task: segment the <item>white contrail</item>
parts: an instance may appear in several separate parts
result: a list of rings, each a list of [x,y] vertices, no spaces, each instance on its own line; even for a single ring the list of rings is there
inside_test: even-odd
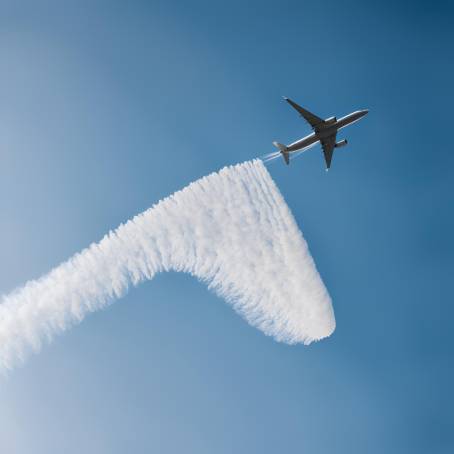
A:
[[[262,156],[261,155],[261,160],[264,162],[268,162],[277,158],[282,155],[280,151],[275,151]]]
[[[295,151],[289,153],[289,158],[290,160],[294,159],[306,151],[314,147],[319,142],[314,142],[316,143],[311,144],[306,147],[299,150]],[[261,160],[264,162],[268,162],[276,159],[282,156],[282,155],[281,151],[276,151],[265,155],[261,156]]]
[[[159,272],[171,270],[186,272],[207,283],[209,287],[226,300],[251,324],[277,340],[289,343],[301,342],[307,344],[330,335],[336,326],[330,298],[316,269],[305,242],[288,207],[262,162],[256,160],[220,170],[195,182],[145,211],[39,279],[31,281],[3,298],[0,307],[0,368],[9,369],[25,358],[28,352],[40,350],[42,344],[83,319],[87,313],[99,310],[126,293],[130,284],[135,285]]]

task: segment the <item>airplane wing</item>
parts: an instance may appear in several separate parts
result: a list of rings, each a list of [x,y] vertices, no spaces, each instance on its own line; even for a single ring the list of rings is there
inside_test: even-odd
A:
[[[294,109],[298,111],[303,118],[308,122],[313,129],[315,129],[317,125],[323,123],[323,119],[317,116],[306,110],[291,100],[291,99],[284,97],[284,98]]]
[[[330,167],[333,154],[336,142],[336,133],[334,133],[334,134],[328,137],[323,139],[320,141],[322,146],[325,160],[326,164],[327,171]]]

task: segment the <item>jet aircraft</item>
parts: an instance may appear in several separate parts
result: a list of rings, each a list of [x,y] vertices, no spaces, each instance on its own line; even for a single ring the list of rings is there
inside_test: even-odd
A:
[[[288,145],[284,145],[278,142],[273,142],[273,145],[277,147],[282,155],[287,165],[290,163],[290,154],[296,151],[307,147],[319,141],[322,147],[326,164],[326,170],[330,169],[334,149],[347,145],[347,139],[336,142],[336,137],[338,130],[357,121],[367,114],[368,110],[362,110],[356,111],[338,119],[334,116],[324,120],[301,107],[289,98],[285,97],[283,98],[309,123],[314,132],[303,138]]]

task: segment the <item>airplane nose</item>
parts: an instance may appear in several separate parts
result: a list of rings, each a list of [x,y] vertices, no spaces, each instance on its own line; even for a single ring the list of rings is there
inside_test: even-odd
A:
[[[369,109],[365,109],[361,111],[363,116],[367,114],[369,111]]]

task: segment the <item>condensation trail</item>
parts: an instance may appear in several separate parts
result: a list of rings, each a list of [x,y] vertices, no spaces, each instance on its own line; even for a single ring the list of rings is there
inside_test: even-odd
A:
[[[294,159],[303,153],[314,147],[314,146],[318,144],[318,142],[314,142],[316,143],[311,144],[308,146],[299,150],[292,152],[290,152],[289,157],[290,161]],[[268,162],[276,159],[282,156],[281,152],[279,151],[275,151],[262,156],[261,155],[261,160],[264,162]]]
[[[203,281],[251,324],[277,340],[289,343],[301,342],[307,344],[330,335],[336,326],[330,298],[317,271],[302,235],[288,207],[261,160],[256,160],[227,168],[200,179],[145,211],[37,280],[30,281],[21,288],[3,297],[0,307],[0,368],[9,369],[23,360],[30,351],[38,351],[45,342],[82,320],[88,313],[101,309],[126,293],[130,285],[136,285],[160,272],[172,270],[186,272]]]

